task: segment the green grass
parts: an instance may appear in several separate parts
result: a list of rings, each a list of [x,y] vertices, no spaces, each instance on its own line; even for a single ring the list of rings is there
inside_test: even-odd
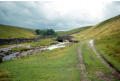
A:
[[[101,73],[103,72],[105,74],[104,77],[106,75],[114,79],[116,77],[113,78],[112,74],[109,70],[101,61],[94,53],[90,46],[85,42],[83,42],[82,47],[82,52],[84,60],[85,66],[86,64],[86,69],[88,73],[87,75],[88,77],[91,81],[104,81],[103,77]],[[115,81],[117,81],[116,79]]]
[[[23,47],[17,47],[10,49],[13,51],[18,51],[29,50],[31,48]]]
[[[57,49],[50,51],[48,51],[36,54],[31,56],[25,57],[21,59],[9,61],[4,62],[0,64],[0,70],[7,71],[11,74],[10,75],[8,78],[9,79],[12,81],[78,81],[81,79],[79,78],[80,72],[78,68],[77,67],[78,61],[77,50],[76,52],[77,45],[74,45],[63,48]]]
[[[31,38],[35,37],[34,30],[23,28],[13,26],[5,25],[1,25],[0,23],[0,39],[4,39],[13,38]]]
[[[54,38],[44,38],[46,39],[42,39],[37,42],[24,43],[22,44],[25,45],[31,45],[32,47],[43,46],[48,46],[54,44],[58,43],[57,42]]]

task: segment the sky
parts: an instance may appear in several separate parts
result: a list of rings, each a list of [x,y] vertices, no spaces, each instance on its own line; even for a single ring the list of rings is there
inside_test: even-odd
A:
[[[97,24],[102,21],[112,17],[116,16],[120,14],[120,1],[114,1],[96,0],[46,0],[44,1],[4,1],[0,1],[0,24],[10,25],[17,26],[34,29],[47,29],[62,30],[66,30],[75,29],[73,28],[88,26]]]

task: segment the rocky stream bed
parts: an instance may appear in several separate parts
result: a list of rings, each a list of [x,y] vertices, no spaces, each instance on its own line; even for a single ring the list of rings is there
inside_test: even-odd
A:
[[[30,45],[17,45],[5,48],[0,48],[0,56],[2,60],[3,61],[12,60],[16,59],[30,55],[32,55],[43,51],[52,50],[57,48],[61,48],[66,46],[69,42],[62,42],[64,43],[60,43],[48,46],[40,46],[32,48]],[[29,50],[17,51],[11,51],[13,50],[11,49],[16,47],[25,47],[29,48]]]

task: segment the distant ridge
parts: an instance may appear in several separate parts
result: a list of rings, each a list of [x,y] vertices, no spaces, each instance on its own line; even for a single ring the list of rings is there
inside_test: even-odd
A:
[[[12,26],[0,24],[0,39],[4,39],[13,38],[31,38],[35,37],[35,35],[34,30],[20,27],[14,26]]]
[[[58,36],[69,35],[70,35],[81,32],[91,27],[92,26],[85,26],[87,27],[82,27],[74,29],[67,31],[59,31],[57,32]]]

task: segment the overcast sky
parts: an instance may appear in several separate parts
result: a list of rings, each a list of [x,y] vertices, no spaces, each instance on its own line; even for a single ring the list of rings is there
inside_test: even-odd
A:
[[[48,1],[41,1],[17,2],[13,1],[7,2],[0,2],[0,24],[2,24],[18,26],[35,29],[44,29],[51,28],[57,30],[68,30],[79,27],[85,26],[94,25],[104,20],[120,14],[120,1],[111,1],[93,0],[55,0],[50,0]]]

